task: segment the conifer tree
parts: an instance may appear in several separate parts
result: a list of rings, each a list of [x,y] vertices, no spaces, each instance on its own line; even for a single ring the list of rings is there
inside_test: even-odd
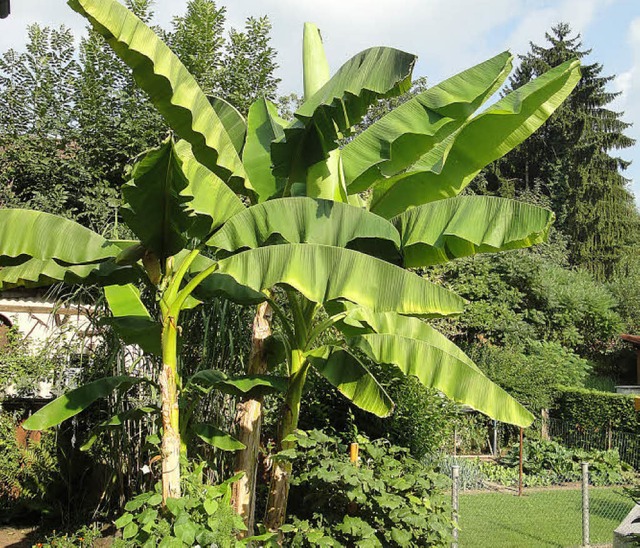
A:
[[[622,119],[623,113],[611,110],[610,106],[618,94],[607,90],[607,86],[615,76],[602,76],[603,66],[595,62],[582,65],[582,80],[568,99],[540,130],[500,161],[487,175],[491,187],[502,187],[501,194],[512,192],[519,194],[539,186],[550,196],[552,206],[557,216],[557,226],[569,239],[570,260],[572,264],[585,267],[600,279],[608,278],[638,233],[639,218],[623,172],[630,163],[617,156],[617,151],[633,146],[634,141],[623,133],[631,125]],[[521,64],[510,80],[510,89],[516,89],[553,67],[571,58],[585,58],[592,51],[583,49],[579,34],[571,37],[572,32],[568,24],[560,23],[546,34],[547,45],[542,46],[530,43],[530,52],[521,57]]]

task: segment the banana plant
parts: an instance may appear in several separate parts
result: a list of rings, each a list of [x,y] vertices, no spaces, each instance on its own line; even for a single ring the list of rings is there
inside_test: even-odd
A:
[[[130,181],[123,187],[124,205],[121,211],[122,216],[139,241],[110,241],[74,222],[49,214],[26,210],[0,209],[0,287],[5,288],[21,285],[43,285],[59,281],[70,283],[95,283],[105,286],[105,295],[113,316],[107,319],[126,342],[138,344],[146,353],[160,357],[162,362],[158,377],[160,409],[147,408],[125,412],[99,425],[98,430],[103,430],[144,413],[160,412],[162,421],[162,467],[163,499],[180,496],[180,456],[186,454],[187,440],[192,434],[223,450],[238,450],[245,446],[212,424],[192,424],[191,413],[197,397],[214,388],[235,394],[262,393],[278,389],[278,378],[265,379],[259,376],[228,378],[223,373],[207,370],[198,372],[189,379],[183,379],[180,372],[178,351],[181,313],[201,304],[191,293],[216,267],[208,268],[194,276],[186,277],[205,242],[224,219],[244,207],[237,196],[221,181],[194,159],[189,144],[170,138],[159,147],[143,155],[132,169]],[[98,399],[116,390],[126,390],[141,383],[156,384],[149,380],[126,376],[100,379],[67,393],[36,412],[25,423],[25,428],[38,430],[54,426],[82,411]],[[156,296],[158,314],[149,312],[141,300],[140,291],[134,282],[151,287]],[[215,201],[203,204],[194,199],[192,192],[213,196]],[[180,408],[186,409],[180,420]]]
[[[305,100],[289,125],[278,118],[273,105],[263,99],[251,107],[245,128],[231,112],[207,100],[181,63],[147,26],[114,0],[70,0],[71,6],[87,18],[132,69],[135,78],[182,141],[165,145],[183,163],[181,170],[168,169],[172,184],[158,183],[171,199],[155,201],[149,197],[153,183],[134,185],[124,193],[132,213],[122,215],[131,223],[146,206],[162,219],[179,218],[164,225],[160,240],[167,243],[160,253],[151,245],[145,221],[131,227],[143,245],[133,244],[120,254],[106,241],[103,250],[65,258],[54,253],[19,250],[12,255],[0,249],[8,264],[0,278],[45,281],[54,279],[126,282],[131,270],[143,268],[159,290],[163,351],[174,355],[180,310],[193,304],[192,296],[222,295],[242,303],[269,303],[280,322],[286,355],[286,389],[279,436],[280,449],[289,449],[298,418],[305,381],[312,368],[358,405],[384,417],[393,404],[355,352],[362,352],[376,363],[390,363],[456,399],[505,422],[527,426],[534,417],[480,373],[466,355],[420,319],[462,313],[464,300],[408,270],[478,253],[525,247],[544,240],[552,220],[551,211],[490,197],[456,197],[483,166],[505,154],[536,130],[568,95],[579,79],[578,61],[567,62],[507,96],[479,114],[474,114],[501,85],[511,69],[511,55],[505,52],[417,95],[339,148],[376,100],[405,92],[410,86],[415,56],[390,48],[372,48],[356,55],[331,77],[318,30],[313,24],[304,26]],[[266,524],[275,530],[284,520],[291,467],[286,460],[275,463]],[[162,417],[168,432],[179,431],[174,394],[181,386],[169,359]],[[269,293],[273,287],[283,287],[288,303],[286,311]],[[158,159],[139,167],[139,181]],[[253,205],[247,209],[233,192],[244,194]],[[179,454],[173,437],[166,454]],[[336,334],[328,345],[325,334]],[[200,252],[209,247],[211,258]]]

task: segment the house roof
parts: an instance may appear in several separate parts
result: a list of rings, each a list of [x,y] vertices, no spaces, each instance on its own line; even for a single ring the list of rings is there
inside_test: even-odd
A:
[[[621,339],[634,345],[640,347],[640,336],[636,335],[627,334],[623,334],[619,336]]]

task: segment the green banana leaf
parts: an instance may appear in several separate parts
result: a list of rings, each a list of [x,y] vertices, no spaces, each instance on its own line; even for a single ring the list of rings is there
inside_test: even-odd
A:
[[[483,167],[504,155],[522,142],[540,127],[573,90],[580,78],[580,61],[574,60],[562,64],[514,91],[465,124],[460,130],[434,148],[405,172],[381,182],[374,187],[370,207],[372,211],[386,218],[390,218],[412,207],[457,195],[466,187]]]
[[[281,195],[286,182],[281,178],[275,177],[272,173],[271,144],[283,136],[283,129],[288,123],[278,116],[276,107],[270,102],[263,98],[256,101],[251,105],[248,115],[248,130],[242,158],[247,173],[250,178],[258,202],[263,202],[275,196]]]
[[[158,356],[162,355],[161,342],[162,325],[158,322],[153,320],[140,298],[140,292],[134,285],[129,284],[121,286],[108,286],[104,288],[105,296],[113,317],[103,319],[102,321],[112,326],[126,344],[136,344],[145,352]]]
[[[230,252],[281,243],[311,243],[348,248],[369,252],[386,260],[399,261],[399,250],[400,242],[398,232],[390,222],[361,208],[333,201],[302,197],[271,200],[248,208],[231,218],[207,243],[214,248]]]
[[[97,400],[111,394],[115,389],[126,390],[137,384],[150,381],[146,379],[126,376],[107,377],[91,382],[64,394],[37,411],[22,424],[26,430],[44,430],[50,427],[55,426],[81,412]]]
[[[265,294],[240,284],[229,275],[216,272],[206,278],[195,289],[193,295],[202,300],[221,297],[228,299],[238,304],[249,305],[256,305],[266,300]],[[192,263],[188,273],[191,277],[204,270],[211,268],[217,262],[200,254],[196,258]],[[177,265],[187,255],[188,251],[184,251],[175,256]]]
[[[151,100],[171,128],[181,137],[192,145],[195,157],[224,181],[239,189],[243,186],[246,176],[238,154],[220,119],[193,77],[176,56],[147,25],[116,0],[68,0],[69,5],[88,20],[96,31],[104,37],[116,53],[131,69],[136,82],[149,96]]]
[[[190,145],[183,139],[174,144],[174,153],[181,163],[181,169],[189,184],[188,188],[183,191],[184,196],[192,197],[187,206],[195,217],[188,234],[202,241],[234,215],[246,208],[241,199],[216,175],[197,160],[194,155]]]
[[[0,266],[13,266],[26,262],[32,258],[43,260],[55,259],[58,263],[70,265],[80,265],[101,262],[116,257],[120,252],[120,248],[110,243],[107,239],[75,222],[52,214],[22,209],[0,209]]]
[[[417,95],[393,110],[346,144],[342,151],[345,175],[350,194],[364,191],[381,178],[397,174],[414,163],[436,144],[458,130],[479,107],[500,87],[511,70],[513,57],[506,51],[492,58],[460,73]]]
[[[339,347],[331,346],[324,346],[307,353],[305,357],[318,372],[343,395],[355,405],[362,409],[380,417],[386,417],[392,413],[394,406],[393,402],[384,389],[361,361],[347,351]]]
[[[304,100],[309,99],[330,80],[330,71],[324,48],[320,31],[316,25],[312,23],[306,22],[303,29],[303,76]]]
[[[307,196],[315,198],[321,198],[331,200],[338,202],[348,202],[348,197],[342,161],[342,151],[338,149],[334,149],[328,153],[327,158],[309,167],[306,176],[306,187],[305,191]]]
[[[431,203],[411,209],[390,220],[396,227],[402,238],[403,265],[407,267],[427,266],[445,262],[449,260],[481,253],[495,252],[523,248],[546,241],[554,216],[553,212],[541,207],[513,200],[487,196],[461,196]]]
[[[352,305],[348,303],[333,303],[328,307],[328,312],[332,315],[342,311],[348,311],[348,315],[340,322],[336,323],[336,327],[348,338],[370,333],[390,333],[422,341],[452,356],[470,367],[479,371],[476,365],[460,348],[431,326],[418,318],[404,316],[391,312],[376,313],[362,307]]]
[[[185,247],[187,232],[194,222],[194,218],[189,209],[188,203],[192,197],[182,194],[190,185],[182,169],[182,163],[175,153],[172,139],[170,138],[158,148],[149,151],[135,164],[131,173],[131,180],[121,187],[125,203],[120,212],[129,228],[134,232],[146,249],[150,250],[162,261]]]
[[[273,375],[241,375],[229,377],[223,372],[211,369],[202,370],[194,374],[185,385],[184,391],[188,392],[196,390],[202,393],[208,393],[212,388],[237,397],[259,397],[278,392],[285,392],[287,389],[287,378]]]
[[[390,333],[374,333],[361,335],[347,340],[349,346],[360,350],[376,362],[394,365],[407,375],[413,375],[425,386],[437,389],[456,402],[468,405],[496,420],[523,427],[529,427],[535,417],[501,388],[490,380],[476,368],[472,368],[468,364],[438,347],[422,340]]]
[[[235,451],[247,448],[244,444],[232,436],[213,425],[205,423],[196,423],[192,428],[193,433],[206,443],[224,451]]]
[[[223,99],[215,96],[208,96],[209,101],[223,125],[238,155],[242,153],[243,148],[247,131],[247,122],[240,112],[232,105]]]
[[[352,250],[315,244],[284,244],[249,250],[219,261],[218,273],[228,275],[238,283],[258,293],[275,285],[283,285],[296,289],[312,302],[319,303],[335,300],[348,300],[376,311],[394,311],[402,314],[434,317],[445,316],[462,312],[465,302],[461,297],[406,270],[373,257]]]
[[[374,47],[366,50],[356,55],[344,64],[326,84],[304,102],[295,114],[296,122],[284,129],[284,137],[272,145],[273,172],[276,176],[300,178],[308,167],[325,159],[330,151],[338,147],[337,141],[341,135],[346,135],[352,126],[360,122],[370,106],[378,99],[402,94],[410,88],[412,72],[416,56],[389,47]]]
[[[5,290],[16,287],[40,287],[50,285],[62,281],[69,284],[97,284],[102,285],[131,283],[140,277],[140,271],[129,266],[119,266],[112,261],[74,266],[62,266],[52,259],[46,260],[33,258],[16,266],[6,267],[0,267],[0,289]]]
[[[80,447],[80,451],[88,451],[95,443],[100,435],[104,432],[111,430],[116,430],[120,428],[124,422],[131,420],[139,421],[147,415],[154,414],[159,414],[160,410],[156,407],[140,407],[119,413],[104,421],[94,428],[93,428],[90,436],[84,444]]]

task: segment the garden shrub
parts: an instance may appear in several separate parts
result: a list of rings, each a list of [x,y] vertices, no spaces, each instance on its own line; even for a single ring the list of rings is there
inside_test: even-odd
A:
[[[581,386],[591,368],[589,362],[557,342],[526,340],[517,345],[500,346],[486,345],[474,348],[470,355],[487,376],[506,390],[521,403],[533,411],[538,411],[551,405],[556,389],[558,385]]]
[[[201,463],[183,475],[182,480],[183,496],[179,498],[168,498],[166,509],[161,509],[161,482],[156,483],[154,490],[137,495],[125,505],[125,512],[115,522],[116,527],[121,530],[122,538],[113,543],[114,548],[130,546],[141,546],[145,548],[170,548],[196,545],[228,548],[246,544],[236,541],[236,534],[246,529],[241,517],[231,508],[231,484],[241,476],[235,476],[217,485],[208,485],[203,480],[205,464]],[[273,535],[266,535],[267,540]]]
[[[39,440],[26,438],[24,447],[16,438],[17,416],[3,411],[0,415],[0,516],[10,519],[34,513],[48,515],[58,510],[57,505],[60,500],[60,485],[56,452],[55,435],[43,432]]]
[[[555,441],[541,440],[525,440],[523,447],[523,481],[525,486],[553,485],[568,482],[577,482],[581,480],[581,462],[589,462],[589,482],[595,486],[616,485],[629,482],[634,474],[630,465],[623,463],[617,450],[600,451],[596,450],[570,449]],[[518,484],[519,444],[514,444],[505,456],[501,458],[498,465],[484,465],[483,470],[489,480],[508,485]]]
[[[318,431],[312,431],[307,434],[299,432],[295,437],[298,446],[286,458],[295,458],[287,523],[282,529],[286,536],[286,544],[292,546],[354,546],[365,547],[446,546],[450,541],[451,528],[448,478],[410,457],[409,450],[392,445],[386,440],[371,441],[360,435],[360,456],[359,465],[350,462],[348,446],[341,444],[337,438]]]
[[[38,381],[53,381],[56,373],[60,371],[65,360],[65,352],[55,342],[47,341],[39,344],[29,340],[20,332],[16,326],[12,326],[6,333],[7,343],[0,353],[0,393],[12,390],[19,396],[32,395],[38,391]]]
[[[563,387],[557,390],[554,403],[550,411],[552,417],[568,422],[585,431],[599,431],[607,428],[636,433],[640,433],[640,423],[637,412],[635,411],[633,397],[628,395],[609,393],[592,390]]]
[[[418,459],[441,448],[444,444],[453,439],[453,426],[458,413],[457,406],[435,390],[426,387],[415,377],[402,375],[394,366],[370,364],[364,360],[376,372],[376,376],[396,405],[391,416],[384,418],[377,417],[358,408],[352,404],[324,379],[318,376],[309,379],[309,389],[305,396],[305,406],[301,409],[300,428],[306,430],[329,428],[337,432],[345,432],[348,439],[360,432],[372,439],[385,438],[393,444],[408,448],[414,458]]]

